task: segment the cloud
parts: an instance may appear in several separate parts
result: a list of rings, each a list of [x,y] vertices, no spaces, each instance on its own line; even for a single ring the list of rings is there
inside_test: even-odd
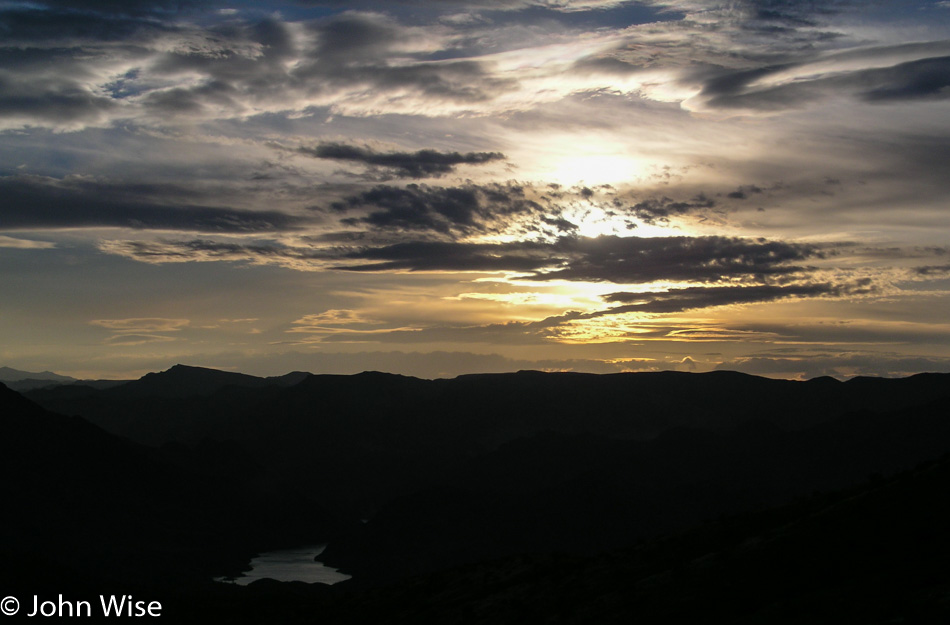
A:
[[[843,379],[860,375],[868,376],[901,377],[924,372],[950,372],[950,358],[936,356],[911,355],[888,352],[865,352],[861,351],[819,352],[796,351],[791,353],[778,353],[729,359],[715,368],[726,370],[735,370],[757,375],[773,375],[808,379],[823,376],[830,376]]]
[[[90,11],[111,14],[143,14],[176,12],[194,7],[208,6],[216,3],[208,0],[36,0],[30,4],[43,6],[52,9],[65,10],[78,12],[83,11]]]
[[[59,179],[27,175],[0,176],[0,194],[4,199],[0,209],[3,226],[9,229],[119,227],[138,229],[154,229],[236,233],[291,230],[302,226],[307,220],[277,211],[248,211],[194,203],[199,194],[175,186],[106,182],[80,177]]]
[[[792,298],[806,298],[826,296],[838,297],[850,294],[866,294],[872,288],[869,279],[856,285],[836,285],[829,283],[819,283],[787,285],[719,286],[701,286],[670,290],[663,292],[649,292],[639,293],[619,292],[602,296],[605,301],[625,304],[599,313],[599,315],[632,312],[657,313],[674,313],[688,310],[728,305],[760,303]]]
[[[347,326],[380,325],[380,321],[365,318],[359,311],[343,309],[331,309],[320,313],[306,315],[292,322],[293,327],[288,332],[311,333],[320,333],[340,331],[339,326]]]
[[[886,102],[906,100],[937,99],[950,99],[950,56],[939,57],[903,63],[886,70],[876,70],[871,78],[874,85],[860,93],[862,98],[870,102]]]
[[[0,76],[0,128],[34,124],[68,128],[77,128],[105,124],[116,109],[116,104],[109,99],[90,92],[85,86],[66,78],[57,78],[41,81],[32,80],[27,76]]]
[[[694,110],[779,111],[798,108],[837,96],[849,97],[873,103],[947,98],[950,90],[950,42],[943,41],[850,50],[822,55],[806,54],[799,60],[739,70],[709,68],[698,72],[708,72],[697,95],[684,104]]]
[[[606,91],[669,101],[687,99],[688,109],[751,112],[786,110],[841,92],[872,102],[945,97],[947,53],[941,42],[821,53],[838,34],[818,27],[851,3],[748,0],[728,3],[674,0],[639,3],[610,0],[514,0],[507,2],[409,2],[413,6],[466,11],[531,10],[527,25],[506,25],[517,32],[502,44],[497,40],[499,24],[489,23],[465,28],[445,21],[412,25],[369,9],[380,5],[371,3],[317,19],[293,21],[275,15],[254,21],[210,11],[218,20],[195,20],[192,11],[217,8],[210,2],[123,2],[116,0],[17,4],[0,14],[0,27],[15,37],[0,45],[5,71],[0,78],[0,114],[4,127],[40,126],[73,130],[125,121],[162,125],[192,120],[243,119],[264,114],[290,115],[323,107],[345,115],[368,116],[396,113],[432,116],[525,110],[579,93]],[[394,157],[339,143],[336,158],[382,167],[411,178],[446,173],[431,161],[450,166],[483,161],[446,161],[421,152],[399,162],[372,162]],[[592,12],[607,17],[597,28],[582,22],[553,25],[543,14],[580,15]],[[677,19],[656,24],[641,24],[640,19],[660,17]],[[552,54],[552,38],[566,47]],[[25,59],[42,56],[46,62],[29,64]],[[353,8],[359,5],[330,2],[330,6]],[[395,12],[408,18],[418,10]]]
[[[858,281],[835,286],[827,284],[799,285],[788,288],[731,287],[736,293],[722,294],[731,288],[710,287],[708,291],[714,294],[705,299],[694,294],[708,290],[701,287],[674,290],[681,292],[691,292],[695,296],[677,305],[645,306],[624,305],[588,312],[572,310],[533,321],[511,321],[479,324],[451,323],[418,324],[412,327],[381,327],[370,329],[327,326],[302,326],[287,331],[293,333],[304,332],[312,336],[299,342],[306,344],[324,343],[438,344],[447,342],[516,345],[627,343],[643,346],[650,343],[671,345],[679,343],[748,343],[777,344],[807,340],[778,325],[775,329],[731,327],[724,320],[679,320],[663,317],[681,311],[732,304],[766,303],[785,299],[828,298],[840,299],[871,293],[872,286],[867,282]],[[844,340],[860,342],[865,339],[853,337]],[[634,294],[621,294],[633,299]]]
[[[668,197],[646,199],[635,204],[628,210],[644,223],[652,225],[669,223],[670,217],[703,211],[714,208],[716,204],[715,200],[709,198],[704,194],[700,194],[688,201],[675,201]]]
[[[426,344],[447,342],[533,345],[546,343],[558,338],[561,328],[574,320],[586,318],[584,314],[576,311],[570,311],[561,315],[557,315],[534,321],[512,321],[484,324],[442,323],[410,327],[382,328],[370,330],[337,329],[319,328],[314,333],[324,334],[316,340],[322,343],[357,343],[361,342],[411,344]],[[297,332],[301,330],[293,329],[289,332]]]
[[[16,238],[3,235],[0,235],[0,248],[27,249],[48,249],[55,248],[56,244],[52,242],[31,240]]]
[[[247,262],[254,264],[273,264],[303,271],[323,270],[334,257],[334,252],[306,247],[293,247],[276,241],[248,242],[215,241],[208,239],[195,239],[184,241],[159,239],[154,241],[104,240],[98,243],[99,250],[105,253],[118,255],[142,262],[154,264],[185,262],[210,262],[214,261]]]
[[[533,271],[552,263],[556,264],[565,262],[565,258],[552,255],[553,250],[549,244],[529,242],[507,243],[466,243],[421,241],[395,244],[381,247],[361,249],[342,254],[340,260],[365,261],[356,264],[338,265],[339,269],[354,271],[388,271],[399,270],[422,271],[469,271],[478,272],[509,271],[526,272]]]
[[[336,268],[354,271],[430,270],[453,271],[509,271],[530,273],[521,279],[544,281],[558,280],[630,283],[646,283],[661,280],[711,282],[734,279],[762,279],[766,277],[788,275],[804,271],[806,267],[794,263],[823,256],[822,249],[814,245],[725,237],[631,237],[602,236],[598,237],[563,237],[553,243],[527,242],[495,244],[433,242],[415,242],[358,250],[343,255],[347,258],[364,260],[368,263],[340,265]]]
[[[505,159],[503,154],[496,152],[471,152],[462,154],[458,152],[439,152],[435,150],[427,149],[411,152],[377,152],[368,148],[342,143],[326,142],[313,147],[300,147],[295,151],[316,158],[354,162],[370,166],[372,171],[385,170],[396,176],[411,178],[437,177],[455,171],[457,166],[466,164],[477,165]]]
[[[190,320],[186,319],[160,318],[128,318],[126,319],[102,319],[90,321],[90,324],[110,329],[117,332],[126,333],[169,332],[179,331],[190,324]]]
[[[342,114],[365,115],[398,112],[441,115],[477,107],[518,86],[515,80],[495,74],[490,66],[477,59],[428,59],[450,44],[452,37],[444,28],[407,26],[379,13],[349,11],[321,19],[291,23],[269,18],[255,24],[241,22],[200,30],[183,24],[168,44],[156,47],[134,81],[142,86],[142,95],[133,101],[134,113],[164,124],[173,119],[242,118],[267,112],[284,114],[323,106]]]
[[[603,281],[622,283],[644,283],[659,280],[677,280],[706,282],[738,278],[758,278],[796,273],[806,269],[802,265],[791,264],[822,256],[822,251],[814,245],[718,236],[694,237],[655,237],[651,238],[603,236],[594,238],[564,238],[553,246],[554,251],[563,253],[569,260],[558,267],[535,273],[529,277],[534,280],[570,280]]]
[[[732,2],[725,6],[718,3],[525,0],[507,2],[451,3],[453,10],[529,10],[530,19],[500,44],[494,22],[468,28],[445,22],[411,25],[371,10],[350,10],[317,19],[292,22],[274,15],[254,22],[216,13],[217,21],[194,20],[191,10],[215,8],[210,2],[122,2],[118,0],[88,0],[79,3],[53,2],[28,4],[0,14],[0,27],[23,33],[28,46],[0,44],[10,63],[0,82],[0,117],[9,128],[37,125],[62,129],[104,126],[123,120],[160,125],[199,120],[247,118],[267,113],[284,115],[324,107],[341,114],[361,116],[397,113],[431,116],[523,110],[580,92],[606,90],[645,96],[672,91],[693,93],[698,83],[702,93],[691,101],[694,107],[767,110],[770,87],[752,85],[753,80],[814,61],[821,34],[814,32],[816,20],[825,19],[843,3]],[[942,67],[919,67],[915,78],[883,78],[882,89],[865,88],[866,98],[937,97]],[[778,59],[746,41],[749,29],[783,33],[799,56]],[[592,11],[606,18],[597,26],[583,22],[556,24],[544,15],[581,15]],[[18,58],[39,54],[49,57],[39,80]],[[674,11],[689,13],[662,28],[621,28],[656,19],[683,16]],[[803,81],[781,88],[791,101],[808,99]],[[584,75],[594,67],[632,77],[621,84],[602,75]],[[342,158],[366,162],[384,155],[352,153]],[[552,37],[566,45],[562,55],[549,51]],[[417,168],[395,165],[400,174],[418,178]],[[410,3],[445,10],[447,3]],[[572,66],[585,72],[564,72]]]
[[[40,126],[66,130],[80,130],[87,127],[101,127],[135,115],[135,109],[125,97],[132,92],[114,89],[120,81],[130,85],[139,73],[133,69],[142,66],[164,41],[179,35],[181,31],[171,24],[134,10],[116,13],[83,11],[77,2],[75,7],[64,8],[65,3],[51,3],[45,7],[32,3],[17,3],[6,11],[0,6],[0,32],[4,33],[0,48],[0,129]],[[145,3],[129,2],[129,8],[138,5],[144,8]]]
[[[755,185],[745,185],[739,187],[734,191],[727,194],[727,198],[742,200],[748,199],[751,195],[764,193],[763,189]]]
[[[330,205],[332,210],[343,213],[358,209],[367,209],[369,214],[359,217],[346,218],[341,221],[349,225],[363,225],[383,230],[422,231],[444,234],[463,234],[500,232],[507,226],[507,220],[515,216],[539,212],[542,207],[526,196],[524,187],[516,184],[496,184],[476,186],[471,184],[453,187],[435,187],[413,183],[404,187],[378,186]]]
[[[345,309],[331,309],[320,313],[307,315],[294,321],[293,324],[306,326],[317,325],[337,325],[357,323],[375,323],[374,321],[366,320],[359,312]]]
[[[134,333],[123,333],[106,338],[104,343],[111,346],[135,346],[152,343],[159,343],[176,341],[177,339],[174,337],[163,335],[140,334]]]
[[[942,277],[946,275],[950,275],[950,264],[944,265],[934,265],[922,266],[914,268],[914,271],[917,275],[925,277]]]
[[[158,318],[128,318],[124,319],[102,319],[89,321],[90,325],[106,328],[116,333],[104,340],[105,344],[113,346],[135,346],[152,343],[170,342],[177,340],[174,336],[170,336],[166,333],[174,333],[186,328],[190,325],[190,320],[186,319]]]
[[[385,245],[356,247],[338,246],[325,248],[292,246],[273,241],[256,243],[215,241],[206,239],[142,241],[106,241],[99,244],[102,251],[152,263],[222,260],[278,264],[299,269],[332,269],[361,272],[408,271],[514,272],[525,274],[520,279],[538,281],[565,280],[638,284],[661,280],[703,282],[727,280],[755,280],[794,275],[810,269],[797,263],[824,256],[824,246],[732,237],[601,237],[562,237],[552,242],[528,241],[489,243],[446,241],[413,241]]]
[[[60,7],[53,6],[61,3],[45,3],[47,7],[41,7],[36,3],[25,3],[5,9],[0,6],[0,23],[5,27],[4,42],[9,43],[18,42],[25,55],[19,59],[11,55],[9,59],[15,66],[35,58],[38,53],[55,53],[68,63],[70,59],[70,45],[83,45],[87,51],[93,50],[96,45],[108,42],[113,43],[133,39],[140,40],[174,30],[169,26],[144,14],[149,11],[110,12],[98,13],[81,10],[77,3],[66,1]],[[116,4],[133,7],[136,3],[117,0]],[[146,3],[139,3],[143,9]]]
[[[392,0],[389,4],[437,8],[441,10],[448,6],[452,11],[462,9],[467,10],[516,11],[534,7],[567,12],[609,9],[631,3],[630,0]],[[295,0],[300,4],[311,6],[378,6],[378,3],[360,0]]]

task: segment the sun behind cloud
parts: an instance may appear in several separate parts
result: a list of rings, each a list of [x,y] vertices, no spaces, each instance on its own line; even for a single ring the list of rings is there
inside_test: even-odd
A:
[[[548,177],[560,184],[571,185],[581,184],[592,185],[615,184],[635,179],[644,166],[638,159],[621,154],[615,154],[596,152],[581,152],[576,154],[560,156],[549,165]]]

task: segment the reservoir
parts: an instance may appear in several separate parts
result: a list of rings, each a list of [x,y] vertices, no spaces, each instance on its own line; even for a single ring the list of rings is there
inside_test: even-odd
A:
[[[257,580],[267,578],[283,582],[298,581],[308,583],[321,583],[331,585],[352,577],[339,572],[332,567],[324,566],[321,562],[315,561],[315,557],[322,553],[326,544],[267,552],[262,554],[251,560],[251,570],[234,579],[218,578],[215,581],[247,585]]]

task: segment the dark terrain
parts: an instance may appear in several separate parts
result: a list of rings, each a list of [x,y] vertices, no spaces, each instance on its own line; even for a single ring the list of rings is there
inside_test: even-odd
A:
[[[950,613],[950,573],[946,573],[950,492],[950,374],[923,374],[903,379],[780,381],[727,372],[595,375],[525,372],[430,381],[378,373],[319,377],[299,372],[270,379],[180,366],[116,386],[67,382],[17,393],[0,388],[6,514],[0,522],[4,588],[101,593],[100,587],[138,588],[166,597],[170,622],[437,622],[442,623],[609,622],[943,622]],[[326,540],[331,544],[322,559],[354,575],[354,579],[331,587],[261,581],[243,589],[211,582],[211,576],[237,572],[255,551]]]

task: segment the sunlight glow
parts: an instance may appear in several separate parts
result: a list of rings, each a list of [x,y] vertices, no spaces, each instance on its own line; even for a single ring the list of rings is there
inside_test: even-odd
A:
[[[620,154],[588,153],[582,153],[573,155],[566,155],[553,163],[548,175],[557,182],[565,185],[584,184],[591,185],[614,184],[635,179],[638,175],[642,168],[642,164],[636,159]]]

